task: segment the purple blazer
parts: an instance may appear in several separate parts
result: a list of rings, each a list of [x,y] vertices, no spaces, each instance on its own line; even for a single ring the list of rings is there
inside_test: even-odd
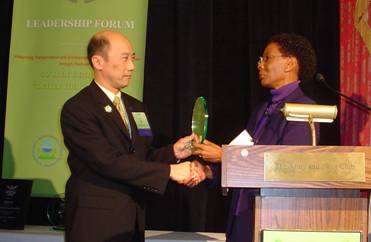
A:
[[[256,145],[311,145],[311,133],[307,122],[293,122],[287,121],[280,111],[285,102],[298,103],[312,104],[315,102],[303,94],[299,86],[285,98],[271,114],[259,138],[253,136]],[[226,236],[228,242],[245,242],[252,241],[253,223],[253,211],[254,195],[259,191],[256,189],[233,189],[232,199],[230,207],[229,216],[227,225]],[[264,113],[269,103],[265,102],[256,109],[252,114],[247,125],[247,130],[251,135],[256,128],[257,128],[258,122]],[[319,139],[319,125],[316,125],[317,142]]]

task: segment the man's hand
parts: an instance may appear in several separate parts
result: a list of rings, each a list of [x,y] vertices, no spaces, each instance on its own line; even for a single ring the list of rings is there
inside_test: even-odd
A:
[[[177,164],[174,164],[170,165],[170,178],[180,184],[186,184],[192,179],[191,162],[188,161]]]
[[[196,140],[196,135],[192,133],[191,135],[187,136],[184,137],[178,140],[173,146],[174,154],[177,159],[183,159],[189,157],[191,154],[192,156],[192,151],[190,148],[190,144],[194,141]]]
[[[202,164],[196,160],[195,160],[191,162],[192,178],[186,185],[191,188],[197,185],[206,179],[212,179],[213,177],[212,171],[210,167]]]
[[[188,161],[177,164],[170,165],[171,170],[170,171],[170,179],[171,179],[179,183],[187,186],[192,188],[207,178],[211,179],[212,177],[212,173],[210,167],[202,165],[202,164],[195,160],[195,161],[190,162]]]

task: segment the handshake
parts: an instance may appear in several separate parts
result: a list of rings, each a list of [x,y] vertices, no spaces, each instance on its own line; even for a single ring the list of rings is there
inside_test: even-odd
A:
[[[191,162],[190,161],[186,161],[178,164],[174,164],[170,165],[170,179],[171,179],[177,182],[177,183],[185,185],[189,187],[194,187],[207,178],[212,178],[212,173],[210,167],[208,166],[203,165],[196,160]]]
[[[178,159],[184,159],[192,155],[197,155],[205,160],[212,162],[220,162],[221,156],[221,148],[213,143],[205,140],[204,144],[200,144],[199,140],[195,134],[179,139],[173,146],[175,157]],[[197,185],[201,182],[206,179],[212,179],[213,176],[212,171],[208,165],[204,165],[196,160],[192,161],[186,161],[178,164],[174,164],[170,165],[170,178],[180,184],[185,185],[189,187],[193,187]],[[193,148],[190,148],[190,144],[192,144]]]

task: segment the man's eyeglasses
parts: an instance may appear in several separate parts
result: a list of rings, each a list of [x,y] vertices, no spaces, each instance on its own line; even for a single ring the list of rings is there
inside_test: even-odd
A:
[[[286,55],[270,55],[272,56],[267,55],[265,56],[260,56],[258,61],[258,65],[265,63],[272,59],[282,57],[289,57]]]

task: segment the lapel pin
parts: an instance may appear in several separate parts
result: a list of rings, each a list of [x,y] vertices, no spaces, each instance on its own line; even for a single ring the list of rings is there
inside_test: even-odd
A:
[[[104,108],[106,112],[111,113],[112,111],[112,107],[110,105],[106,105]]]

